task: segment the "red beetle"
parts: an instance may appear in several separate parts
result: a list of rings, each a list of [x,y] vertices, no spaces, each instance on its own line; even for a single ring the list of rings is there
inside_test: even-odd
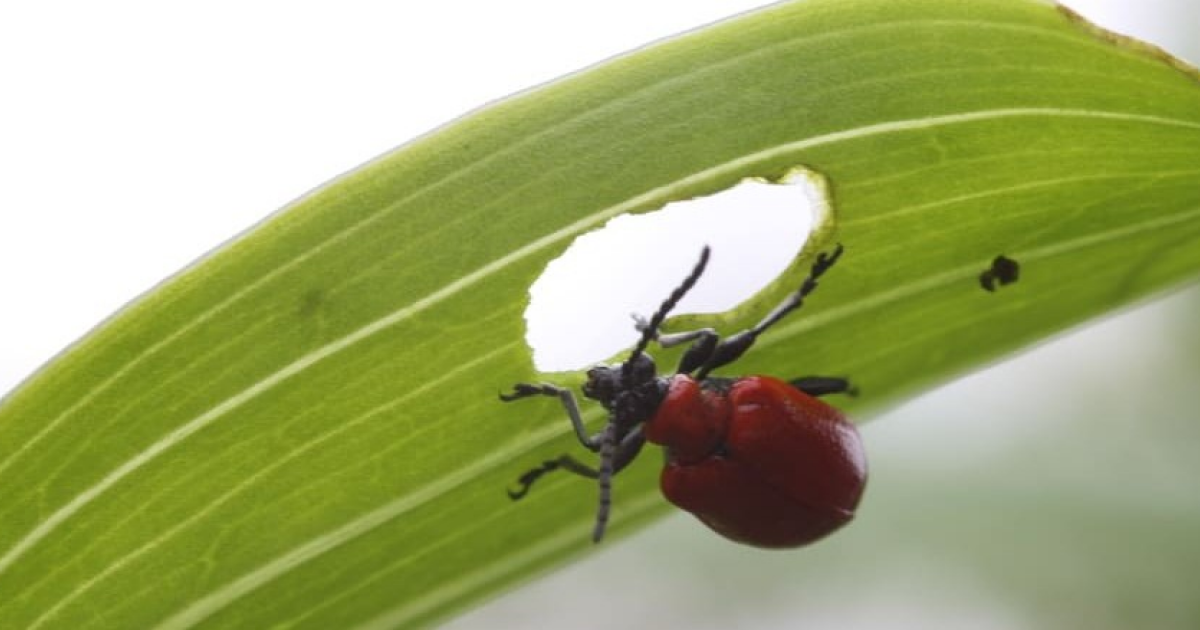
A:
[[[611,478],[637,456],[646,440],[666,447],[666,461],[660,484],[666,498],[730,540],[761,547],[793,547],[810,543],[841,527],[853,517],[867,479],[865,454],[857,431],[838,410],[816,398],[827,393],[852,393],[848,380],[835,377],[807,377],[785,381],[768,376],[710,377],[710,371],[735,361],[751,347],[760,334],[799,306],[842,253],[840,244],[832,254],[820,254],[800,288],[755,326],[722,341],[712,328],[664,335],[658,331],[664,319],[705,270],[711,252],[705,247],[695,268],[649,320],[637,320],[641,338],[625,363],[589,369],[583,395],[600,403],[608,412],[608,422],[599,433],[588,435],[573,392],[557,385],[520,383],[500,399],[506,402],[532,396],[558,397],[582,445],[600,456],[598,467],[592,468],[567,453],[521,475],[518,490],[508,492],[511,499],[521,499],[540,476],[559,469],[598,480],[600,498],[592,539],[597,542],[604,536],[611,500]],[[644,352],[652,340],[665,347],[691,342],[673,376],[658,375],[653,359]]]

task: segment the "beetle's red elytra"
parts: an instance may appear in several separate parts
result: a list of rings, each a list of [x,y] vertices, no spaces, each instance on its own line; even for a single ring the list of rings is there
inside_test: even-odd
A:
[[[786,382],[769,376],[752,376],[734,379],[726,391],[700,390],[700,384],[685,374],[673,377],[666,402],[646,425],[646,440],[665,446],[668,458],[661,475],[661,491],[670,502],[694,515],[711,528],[731,540],[762,547],[793,547],[807,544],[844,525],[852,518],[866,479],[866,463],[858,433],[838,410]],[[705,452],[699,447],[716,443]]]
[[[598,401],[609,414],[603,430],[590,436],[584,427],[576,398],[570,390],[548,383],[515,385],[513,393],[500,396],[506,402],[533,396],[558,397],[583,447],[600,455],[595,469],[567,454],[545,462],[519,477],[520,489],[508,493],[513,500],[523,498],[537,478],[558,469],[597,480],[600,495],[592,539],[597,542],[604,536],[610,510],[612,477],[637,457],[646,441],[663,446],[667,456],[660,480],[664,497],[728,539],[757,547],[782,548],[806,545],[842,527],[852,519],[868,479],[866,457],[858,432],[839,410],[817,398],[826,394],[855,393],[848,380],[838,377],[803,377],[786,381],[771,376],[713,377],[709,373],[736,360],[751,347],[760,334],[799,306],[825,272],[835,264],[844,249],[839,245],[832,254],[820,254],[800,288],[755,326],[722,340],[711,328],[672,334],[659,332],[663,320],[703,273],[711,253],[705,246],[697,265],[648,320],[636,320],[642,337],[624,364],[593,366],[582,389],[584,397]],[[658,375],[653,359],[645,352],[652,340],[664,347],[690,343],[673,375]]]

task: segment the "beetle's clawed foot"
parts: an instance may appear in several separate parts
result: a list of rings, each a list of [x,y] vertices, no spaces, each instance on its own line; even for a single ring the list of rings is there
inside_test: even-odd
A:
[[[528,492],[530,488],[530,484],[524,484],[520,489],[515,491],[507,488],[506,492],[511,500],[515,501],[519,500],[525,496]]]
[[[518,383],[513,386],[513,392],[510,394],[499,394],[499,399],[505,402],[509,402],[523,398],[541,395],[543,395],[543,387],[538,385],[523,383]]]
[[[844,250],[842,244],[838,243],[832,253],[827,253],[823,252],[819,253],[813,266],[813,271],[814,275],[820,275],[825,271],[834,265],[841,256]]]

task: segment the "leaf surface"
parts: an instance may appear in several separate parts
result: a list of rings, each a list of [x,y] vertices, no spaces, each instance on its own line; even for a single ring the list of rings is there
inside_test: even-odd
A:
[[[426,624],[555,562],[586,551],[595,493],[578,479],[547,479],[527,500],[513,505],[502,492],[505,483],[548,456],[579,448],[553,400],[501,406],[495,395],[513,382],[535,379],[521,319],[527,287],[574,237],[618,215],[721,190],[747,177],[775,177],[801,165],[821,174],[830,190],[831,216],[787,274],[734,313],[698,319],[729,332],[754,321],[795,286],[816,251],[841,241],[848,253],[806,309],[774,329],[738,366],[747,373],[852,375],[863,396],[844,405],[852,412],[893,401],[1115,308],[1185,282],[1200,270],[1200,80],[1195,72],[1152,48],[1104,33],[1051,4],[1022,0],[950,1],[812,0],[775,6],[663,42],[486,108],[394,152],[318,191],[138,300],[39,372],[0,404],[0,627],[388,627]],[[657,457],[646,457],[618,479],[614,534],[626,532],[667,509],[655,487]],[[1021,262],[1021,280],[992,294],[980,289],[978,276],[999,253]]]

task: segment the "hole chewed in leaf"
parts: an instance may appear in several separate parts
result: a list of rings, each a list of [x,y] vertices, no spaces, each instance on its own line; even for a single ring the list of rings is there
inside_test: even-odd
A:
[[[795,170],[789,176],[775,180],[750,179],[716,194],[673,203],[651,213],[619,216],[599,229],[578,237],[561,257],[552,261],[530,288],[530,304],[526,311],[527,337],[537,369],[544,372],[576,370],[607,359],[637,341],[631,313],[651,313],[691,267],[704,244],[712,247],[712,261],[703,279],[676,309],[676,314],[722,312],[735,307],[771,283],[795,259],[814,227],[822,221],[828,206],[824,185],[808,171]]]

